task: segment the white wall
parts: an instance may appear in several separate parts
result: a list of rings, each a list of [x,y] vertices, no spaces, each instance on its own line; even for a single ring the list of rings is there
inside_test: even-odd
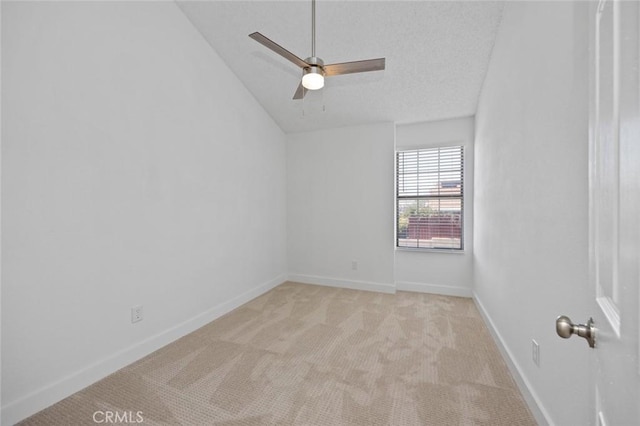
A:
[[[285,136],[172,2],[35,2],[2,3],[2,231],[2,373],[3,423],[11,424],[205,323],[286,279],[286,162]],[[131,325],[130,307],[143,303],[145,320]]]
[[[465,167],[464,174],[464,252],[429,251],[405,249],[396,249],[394,275],[397,289],[402,290],[426,292],[470,297],[472,293],[473,273],[473,157],[474,121],[473,117],[461,118],[403,125],[398,125],[396,131],[396,146],[397,150],[425,147],[460,145],[465,147],[464,154]]]
[[[2,424],[2,400],[3,402],[2,393],[2,372],[1,368],[2,364],[2,328],[0,323],[0,424]],[[0,321],[2,317],[2,243],[1,245],[2,237],[2,227],[0,226]],[[2,96],[2,55],[1,51],[2,41],[2,33],[1,29],[2,17],[2,11],[3,7],[0,1],[0,99]],[[2,128],[2,102],[0,102],[0,189],[2,185],[2,159],[1,149],[2,147],[2,135],[4,134]],[[2,223],[2,209],[1,207],[2,203],[1,190],[0,193],[0,224]]]
[[[394,150],[394,123],[375,124],[287,135],[287,171],[288,175],[287,210],[287,222],[289,278],[294,281],[390,292],[395,292],[393,281]],[[352,269],[352,261],[357,261],[357,270]]]
[[[474,122],[472,117],[396,126],[390,123],[383,123],[293,134],[287,135],[288,203],[288,262],[290,279],[302,282],[389,292],[400,290],[418,291],[465,296],[472,296],[473,183],[473,148]],[[445,253],[402,250],[394,251],[394,142],[400,148],[446,144],[461,144],[465,146],[466,170],[465,253]],[[352,261],[358,262],[357,270],[353,269]]]
[[[586,377],[589,349],[583,339],[561,340],[555,333],[555,317],[563,313],[582,323],[589,317],[587,296],[588,245],[588,168],[587,27],[586,2],[507,2],[476,115],[475,168],[474,253],[475,295],[523,380],[527,383],[548,421],[560,425],[589,425],[593,410],[586,406],[590,398]],[[541,366],[537,367],[531,360],[531,339],[536,339],[540,345]]]

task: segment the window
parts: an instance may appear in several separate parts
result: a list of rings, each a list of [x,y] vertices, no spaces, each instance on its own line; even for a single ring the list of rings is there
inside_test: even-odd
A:
[[[454,146],[400,151],[396,152],[396,194],[397,198],[396,247],[463,250],[463,146]]]

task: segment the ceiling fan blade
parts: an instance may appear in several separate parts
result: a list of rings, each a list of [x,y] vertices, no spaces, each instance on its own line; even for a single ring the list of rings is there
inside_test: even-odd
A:
[[[303,60],[276,43],[271,40],[258,32],[255,32],[251,34],[250,33],[249,37],[260,43],[291,62],[302,68],[310,66]]]
[[[301,81],[293,97],[294,100],[301,99],[305,96],[306,92],[305,88],[303,86]]]
[[[385,58],[379,58],[375,59],[366,60],[324,65],[325,76],[331,76],[372,71],[383,70],[385,69]]]

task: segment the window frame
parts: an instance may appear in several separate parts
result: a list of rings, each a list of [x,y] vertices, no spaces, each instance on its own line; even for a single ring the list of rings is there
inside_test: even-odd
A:
[[[465,203],[467,187],[465,189],[466,161],[466,144],[460,142],[421,146],[409,146],[396,149],[394,153],[394,189],[395,201],[394,230],[395,250],[405,251],[426,252],[457,253],[465,253],[466,228],[465,224],[466,220]],[[420,200],[432,200],[453,199],[460,199],[460,242],[459,247],[417,247],[403,246],[399,245],[400,225],[400,204],[401,200],[416,200],[418,203],[418,210]],[[460,152],[460,195],[455,197],[429,196],[424,195],[400,197],[399,192],[399,168],[400,162],[399,157],[400,153],[409,152],[432,151],[449,148],[459,148]],[[443,181],[438,180],[441,186]]]

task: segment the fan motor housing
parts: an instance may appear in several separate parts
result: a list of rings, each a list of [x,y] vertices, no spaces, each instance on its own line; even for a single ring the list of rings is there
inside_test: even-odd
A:
[[[324,70],[323,65],[324,67],[324,61],[321,59],[317,57],[309,57],[305,59],[305,62],[310,65],[309,69],[314,68],[319,71],[323,76],[324,74]],[[307,68],[304,69],[307,70]]]

